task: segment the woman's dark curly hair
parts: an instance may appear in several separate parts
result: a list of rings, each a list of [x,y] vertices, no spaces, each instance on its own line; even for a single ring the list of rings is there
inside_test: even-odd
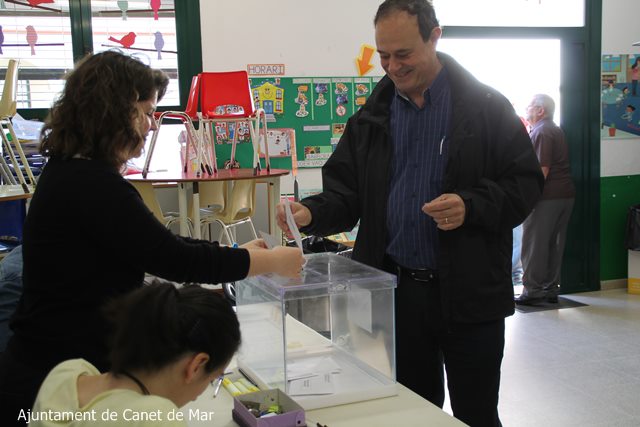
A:
[[[53,105],[47,118],[42,133],[41,153],[46,156],[68,159],[77,156],[100,160],[119,168],[128,160],[127,155],[145,142],[136,124],[141,118],[136,102],[150,100],[157,90],[158,101],[164,96],[169,80],[168,76],[160,70],[155,70],[137,60],[116,51],[106,51],[96,54],[90,54],[77,63],[76,67],[66,78],[66,83],[62,94]]]

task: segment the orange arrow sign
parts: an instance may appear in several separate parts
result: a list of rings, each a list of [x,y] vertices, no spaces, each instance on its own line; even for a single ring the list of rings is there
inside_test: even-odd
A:
[[[359,76],[362,76],[368,73],[368,72],[375,67],[371,64],[371,60],[375,52],[375,48],[364,43],[361,47],[359,56],[356,60],[357,69],[358,69]]]

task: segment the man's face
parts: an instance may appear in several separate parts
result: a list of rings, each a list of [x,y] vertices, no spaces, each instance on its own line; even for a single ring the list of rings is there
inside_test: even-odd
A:
[[[441,34],[441,30],[438,26],[433,30],[429,39],[425,42],[420,35],[417,18],[403,11],[397,11],[380,19],[377,23],[375,29],[375,34],[377,49],[380,55],[382,67],[399,90],[410,97],[421,96],[436,76],[439,69],[439,63],[436,57],[436,44]]]
[[[534,98],[529,104],[526,109],[526,118],[529,123],[533,124],[537,122],[542,119],[544,112],[543,108],[539,104]]]

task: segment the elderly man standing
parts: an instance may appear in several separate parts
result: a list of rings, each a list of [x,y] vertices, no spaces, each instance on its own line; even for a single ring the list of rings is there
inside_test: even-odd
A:
[[[515,300],[518,305],[534,305],[544,301],[557,304],[560,285],[562,260],[566,237],[566,232],[575,199],[575,188],[571,176],[568,148],[562,129],[553,122],[555,104],[552,98],[545,94],[539,94],[534,96],[527,110],[527,119],[531,125],[530,137],[541,166],[545,179],[543,194],[533,210],[523,224],[522,257],[523,271],[523,293]]]
[[[374,20],[376,46],[386,75],[376,86],[364,107],[349,119],[336,150],[323,168],[323,192],[292,204],[295,222],[307,234],[326,235],[348,230],[361,220],[352,259],[398,274],[398,285],[395,299],[397,380],[441,408],[444,401],[444,369],[445,365],[453,415],[471,426],[501,426],[497,408],[504,340],[505,317],[514,314],[513,290],[511,275],[512,229],[526,218],[541,193],[544,178],[524,127],[507,98],[479,81],[447,55],[435,51],[442,32],[431,4],[428,0],[388,0],[380,5]],[[289,232],[282,205],[278,207],[278,223],[285,232]]]

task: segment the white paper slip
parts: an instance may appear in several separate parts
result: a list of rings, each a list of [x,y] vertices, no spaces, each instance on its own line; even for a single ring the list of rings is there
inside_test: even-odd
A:
[[[331,373],[324,373],[326,374],[290,381],[289,386],[288,394],[292,396],[301,395],[315,395],[330,394],[334,393],[334,387]]]
[[[302,242],[300,233],[294,219],[289,199],[285,197],[284,201],[284,205],[286,217],[287,224],[290,230],[299,249],[303,250],[302,246]]]
[[[281,244],[279,240],[279,239],[272,235],[263,231],[259,231],[259,236],[264,240],[266,245],[268,249],[272,249],[274,247],[280,246]]]

